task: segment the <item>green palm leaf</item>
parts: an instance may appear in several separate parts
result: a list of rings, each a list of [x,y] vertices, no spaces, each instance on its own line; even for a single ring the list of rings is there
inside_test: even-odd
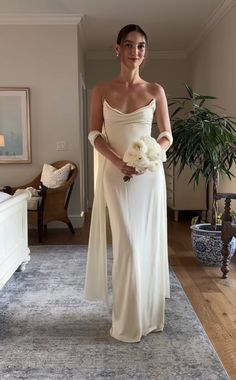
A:
[[[197,185],[199,181],[200,177],[204,177],[206,182],[217,189],[216,179],[219,175],[228,177],[230,180],[234,176],[231,170],[232,165],[236,162],[236,119],[231,116],[225,116],[219,115],[204,105],[206,102],[217,98],[213,96],[196,94],[189,85],[185,84],[187,97],[181,97],[169,98],[169,108],[176,107],[172,110],[171,119],[173,131],[173,143],[167,154],[169,163],[179,165],[179,175],[187,165],[192,169],[192,174],[189,181]],[[182,112],[180,117],[180,110]]]

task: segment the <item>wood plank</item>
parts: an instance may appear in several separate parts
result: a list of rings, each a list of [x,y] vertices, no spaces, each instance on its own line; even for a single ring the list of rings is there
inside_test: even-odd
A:
[[[176,275],[180,282],[180,283],[184,282],[185,286],[185,291],[186,293],[186,289],[189,288],[194,287],[194,283],[193,279],[192,279],[190,274],[185,270],[186,269],[180,266],[176,267],[173,267],[173,269]]]
[[[207,293],[202,295],[205,296],[206,301],[209,303],[209,307],[213,310],[215,315],[217,315],[218,319],[226,332],[228,333],[231,338],[232,336],[232,343],[235,348],[235,354],[236,352],[236,308],[235,308],[229,303],[228,303],[223,294],[221,294]]]
[[[200,291],[197,287],[185,287],[185,291],[189,299],[189,300],[193,307],[198,317],[202,324],[203,325],[207,324],[208,323],[219,323],[218,317],[214,312],[210,306],[208,301],[203,297]]]
[[[230,304],[235,308],[236,308],[236,288],[235,290],[233,285],[231,288],[231,283],[233,282],[229,279],[227,279],[227,284],[223,278],[222,281],[215,281],[220,291],[224,296],[225,300],[226,303],[226,301]],[[236,319],[236,316],[235,317]]]
[[[217,324],[213,323],[212,324],[204,326],[205,330],[207,334],[220,358],[229,375],[231,380],[233,379],[236,380],[236,355],[234,346],[232,344],[232,339],[224,329],[221,324]],[[222,350],[222,341],[224,344],[224,350]]]

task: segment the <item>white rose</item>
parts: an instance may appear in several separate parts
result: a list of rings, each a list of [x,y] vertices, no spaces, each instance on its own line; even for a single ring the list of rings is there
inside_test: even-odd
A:
[[[132,148],[140,152],[145,153],[146,153],[147,149],[147,147],[145,143],[145,142],[140,139],[140,140],[137,141],[132,144]]]

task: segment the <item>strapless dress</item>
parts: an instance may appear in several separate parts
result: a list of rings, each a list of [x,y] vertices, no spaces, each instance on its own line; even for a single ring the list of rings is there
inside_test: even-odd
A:
[[[165,298],[169,296],[169,274],[167,241],[166,186],[163,165],[155,172],[148,171],[141,175],[133,176],[129,182],[124,182],[122,173],[108,160],[99,154],[99,168],[95,194],[93,208],[90,232],[85,290],[85,298],[92,300],[103,300],[108,303],[107,276],[106,218],[106,206],[108,211],[112,234],[112,251],[113,255],[112,274],[112,326],[110,332],[111,336],[121,341],[128,342],[139,342],[141,337],[155,331],[162,331],[164,327]],[[111,107],[105,99],[103,104],[104,122],[103,130],[111,147],[121,158],[131,143],[142,137],[151,135],[153,116],[157,102],[153,99],[147,106],[142,107],[131,113],[124,113]]]

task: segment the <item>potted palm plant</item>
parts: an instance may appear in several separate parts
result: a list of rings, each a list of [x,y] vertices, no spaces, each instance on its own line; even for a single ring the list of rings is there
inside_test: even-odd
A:
[[[171,116],[173,131],[173,144],[169,150],[168,155],[169,164],[179,164],[179,175],[187,165],[192,169],[192,175],[189,181],[197,185],[200,177],[204,177],[212,195],[211,214],[211,223],[197,224],[191,226],[193,248],[198,259],[201,263],[209,265],[220,265],[221,261],[221,227],[216,223],[217,219],[217,198],[216,196],[220,177],[225,176],[231,180],[234,176],[231,170],[233,163],[236,163],[236,123],[233,117],[219,115],[208,108],[205,104],[206,101],[210,101],[217,98],[211,96],[206,96],[195,93],[190,86],[185,84],[187,96],[174,98],[169,99],[169,108],[174,107]],[[230,249],[233,253],[234,248]]]

